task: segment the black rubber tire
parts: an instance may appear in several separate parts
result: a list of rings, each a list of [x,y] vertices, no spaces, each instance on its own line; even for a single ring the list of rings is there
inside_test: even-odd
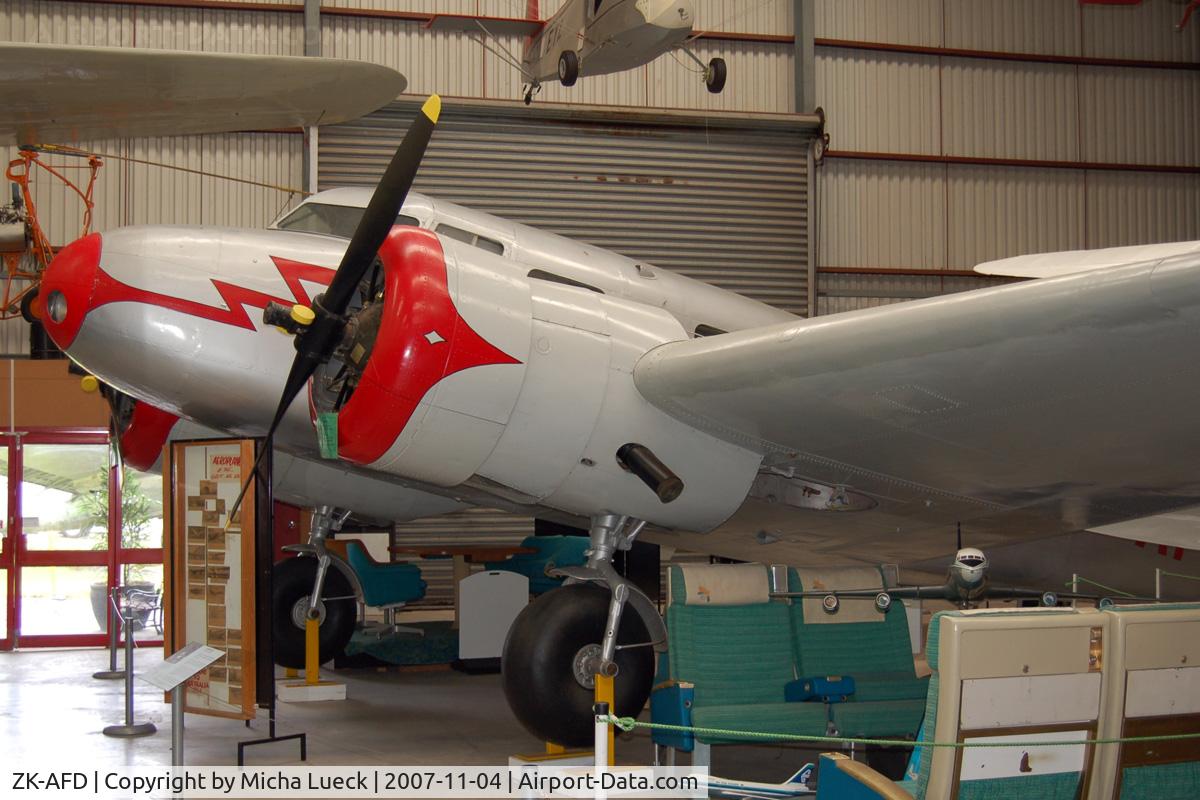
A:
[[[727,76],[727,66],[725,60],[718,57],[710,60],[708,69],[705,75],[705,79],[706,87],[710,93],[716,94],[721,93],[726,84]]]
[[[292,612],[294,605],[311,594],[317,568],[317,558],[300,556],[283,559],[275,564],[273,570],[272,632],[274,661],[280,666],[297,669],[305,668],[305,630],[294,623]],[[319,627],[319,663],[325,663],[341,653],[353,634],[357,619],[356,601],[352,599],[354,593],[347,579],[332,565],[326,575],[321,597],[350,598],[325,601],[325,616]]]
[[[559,587],[539,596],[520,613],[508,632],[501,663],[503,688],[510,708],[525,728],[538,739],[571,747],[586,746],[594,741],[593,691],[578,684],[571,664],[581,648],[602,641],[611,592],[590,582]],[[647,646],[617,651],[616,660],[620,670],[614,681],[616,715],[637,716],[649,696],[655,669],[654,649]],[[645,625],[633,607],[626,606],[618,633],[618,644],[633,644],[649,642]]]
[[[573,51],[568,50],[561,53],[559,58],[558,69],[558,73],[561,84],[566,87],[574,86],[579,76],[579,63],[577,54]]]
[[[20,304],[20,312],[23,319],[30,324],[40,324],[41,321],[33,314],[32,305],[38,296],[38,292],[36,289],[28,292],[22,297]]]

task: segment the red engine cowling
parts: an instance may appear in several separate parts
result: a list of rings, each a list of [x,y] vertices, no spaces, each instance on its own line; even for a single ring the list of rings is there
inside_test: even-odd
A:
[[[635,389],[631,374],[638,359],[655,346],[687,337],[678,321],[663,310],[563,284],[529,278],[519,263],[413,228],[396,228],[380,252],[384,267],[385,303],[377,335],[355,391],[338,415],[338,455],[359,464],[444,488],[466,484],[521,502],[549,506],[584,516],[606,512],[628,514],[665,526],[705,531],[723,522],[741,504],[758,469],[761,456],[697,431],[648,404]],[[627,443],[644,444],[684,480],[684,492],[667,505],[619,463],[615,453]]]

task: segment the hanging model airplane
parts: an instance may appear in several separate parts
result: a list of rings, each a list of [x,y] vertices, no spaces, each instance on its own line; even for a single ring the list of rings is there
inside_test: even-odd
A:
[[[772,597],[793,598],[820,598],[826,613],[837,613],[844,598],[873,599],[876,610],[887,613],[895,599],[933,599],[951,602],[962,608],[971,608],[988,599],[1036,599],[1043,607],[1055,607],[1062,600],[1084,599],[1096,602],[1098,606],[1111,605],[1113,599],[1096,595],[1070,592],[1042,591],[1017,587],[992,585],[987,578],[988,560],[981,550],[969,547],[959,549],[949,567],[944,584],[920,586],[902,586],[866,589],[838,589],[772,593]]]
[[[439,111],[433,99],[411,127],[370,201],[345,191],[314,196],[271,231],[145,225],[93,234],[62,249],[46,275],[37,305],[49,335],[74,360],[119,390],[160,410],[236,435],[269,436],[276,448],[308,459],[320,458],[319,426],[330,462],[397,488],[396,520],[413,512],[413,498],[501,508],[588,525],[592,541],[588,565],[566,571],[574,582],[537,598],[513,625],[504,653],[505,689],[516,715],[539,738],[576,745],[592,738],[590,674],[617,674],[617,714],[635,714],[645,702],[665,633],[654,603],[612,569],[612,557],[642,535],[670,539],[679,531],[705,533],[715,542],[752,542],[765,529],[809,554],[849,545],[878,562],[940,551],[945,526],[968,521],[981,541],[998,542],[1088,528],[1200,504],[1194,456],[1200,443],[1200,379],[1192,354],[1200,313],[1200,257],[1194,252],[1147,250],[1128,263],[1076,264],[1072,274],[823,318],[799,319],[726,291],[502,220],[415,197],[401,210]],[[332,495],[318,505],[313,528],[319,542],[339,514]],[[315,580],[310,613],[318,613],[323,586]],[[697,329],[729,332],[697,339]]]
[[[699,66],[708,92],[721,93],[727,80],[727,64],[722,58],[713,58],[706,64],[692,53],[687,46],[692,37],[695,14],[692,0],[566,0],[555,14],[546,21],[537,20],[537,1],[529,2],[529,20],[504,19],[488,21],[456,15],[434,15],[428,26],[433,30],[458,30],[482,36],[488,48],[520,70],[525,80],[524,101],[528,105],[544,81],[557,80],[564,86],[573,86],[579,78],[615,73],[640,67],[669,52],[680,51]],[[504,51],[495,49],[486,41],[498,34],[526,34],[523,55],[519,62]]]

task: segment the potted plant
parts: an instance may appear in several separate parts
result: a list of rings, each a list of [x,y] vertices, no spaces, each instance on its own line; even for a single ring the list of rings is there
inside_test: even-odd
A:
[[[158,514],[154,503],[128,468],[122,466],[121,485],[121,547],[136,548],[145,546],[149,538],[150,521]],[[108,468],[102,466],[97,484],[103,487],[76,495],[71,502],[76,515],[80,519],[81,533],[85,535],[95,526],[107,530],[109,514]],[[90,591],[91,606],[98,626],[107,631],[108,605],[108,591],[107,580],[91,584]],[[146,579],[147,565],[127,565],[126,587],[152,592],[156,589],[155,583]],[[143,627],[151,610],[145,609],[138,612],[138,621]],[[108,542],[106,538],[93,545],[94,550],[107,550]]]

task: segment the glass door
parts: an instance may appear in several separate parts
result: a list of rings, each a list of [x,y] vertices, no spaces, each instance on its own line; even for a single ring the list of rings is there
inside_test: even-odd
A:
[[[14,577],[13,562],[14,546],[11,535],[13,526],[10,516],[9,479],[10,449],[12,449],[12,438],[4,435],[0,440],[0,518],[0,590],[0,651],[12,650],[12,626],[10,622],[15,616],[15,593],[12,586]]]
[[[14,629],[16,646],[86,646],[106,644],[108,593],[117,575],[113,532],[121,526],[116,509],[108,502],[116,481],[105,433],[58,432],[26,435],[15,452],[16,506],[14,522],[16,568]]]

